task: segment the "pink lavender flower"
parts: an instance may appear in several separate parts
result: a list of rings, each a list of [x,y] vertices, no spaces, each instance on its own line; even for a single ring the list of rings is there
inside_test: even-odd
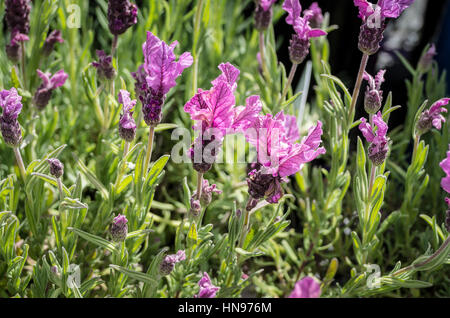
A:
[[[199,293],[193,297],[198,298],[215,298],[217,292],[221,289],[218,287],[214,286],[211,282],[209,275],[205,272],[204,272],[202,277],[198,283],[200,287]]]
[[[383,92],[381,89],[381,85],[384,81],[384,75],[386,71],[381,69],[375,77],[375,78],[366,72],[365,71],[363,77],[368,83],[367,89],[365,95],[364,105],[366,112],[370,114],[374,114],[381,108],[383,99]]]
[[[62,43],[64,42],[64,40],[61,35],[61,31],[59,30],[53,30],[47,37],[44,43],[43,49],[43,53],[44,55],[49,56],[50,54],[53,50],[54,46],[57,42]]]
[[[368,55],[374,54],[379,50],[381,42],[383,38],[383,33],[386,26],[385,21],[386,18],[398,18],[402,12],[412,4],[415,0],[382,0],[378,1],[378,4],[373,4],[365,0],[354,0],[354,4],[359,8],[359,16],[362,20],[363,23],[360,30],[359,41],[359,49],[364,53]]]
[[[449,146],[449,150],[447,153],[447,157],[440,164],[440,166],[443,170],[446,176],[441,180],[441,186],[446,192],[450,194],[450,144]],[[446,198],[445,200],[448,206],[448,211],[447,209],[445,223],[447,231],[450,232],[450,198]]]
[[[191,119],[197,121],[193,129],[200,132],[200,137],[195,140],[190,152],[191,157],[194,162],[194,169],[200,172],[205,172],[210,169],[215,158],[218,148],[221,144],[225,135],[237,132],[241,132],[252,125],[261,109],[262,105],[259,96],[251,96],[246,99],[246,106],[235,107],[235,99],[234,92],[237,86],[237,81],[240,71],[229,63],[221,63],[218,68],[223,72],[216,79],[212,81],[212,88],[208,91],[200,89],[184,106],[184,110],[190,114]],[[204,149],[213,142],[211,152],[205,154]]]
[[[63,85],[68,77],[68,75],[61,69],[52,76],[51,73],[44,73],[38,69],[37,72],[39,76],[42,80],[42,84],[38,88],[33,98],[33,101],[36,107],[40,110],[44,109],[48,103],[51,97],[53,91],[57,88]]]
[[[425,54],[420,58],[418,65],[418,69],[423,73],[425,73],[431,68],[434,58],[437,54],[435,44],[432,44]]]
[[[13,147],[17,147],[21,143],[22,137],[21,129],[17,119],[22,109],[22,105],[21,101],[22,97],[18,95],[17,91],[14,87],[9,90],[2,90],[0,93],[0,107],[3,109],[2,114],[0,117],[0,129],[4,140],[6,144]]]
[[[114,219],[112,225],[111,223],[110,231],[113,241],[117,242],[121,242],[125,240],[128,233],[128,227],[127,223],[128,221],[125,215],[118,214]]]
[[[361,123],[359,126],[359,128],[366,140],[370,143],[368,156],[372,163],[377,166],[382,164],[385,160],[389,149],[389,139],[387,136],[388,126],[383,120],[381,112],[379,112],[373,116],[373,122],[377,129],[375,130],[371,125],[365,118],[361,118]]]
[[[257,200],[265,198],[270,203],[277,203],[282,195],[281,183],[287,181],[286,177],[296,173],[302,168],[304,164],[313,160],[321,154],[325,153],[325,149],[320,147],[322,131],[322,124],[319,120],[317,126],[311,127],[307,136],[302,139],[300,143],[295,142],[300,138],[295,116],[287,116],[281,111],[274,118],[270,113],[264,116],[260,115],[253,127],[246,132],[246,138],[249,143],[256,147],[258,158],[258,164],[248,175],[247,181],[251,198]]]
[[[270,24],[272,17],[272,5],[277,1],[275,0],[260,0],[258,1],[257,1],[254,15],[255,23],[255,28],[258,30],[263,31],[267,29]]]
[[[108,24],[110,31],[113,35],[119,35],[123,33],[130,27],[137,23],[137,6],[131,3],[127,0],[108,0]]]
[[[301,14],[302,9],[299,0],[285,0],[282,7],[288,14],[286,18],[286,23],[292,25],[296,33],[295,33],[290,41],[289,52],[291,61],[295,64],[301,64],[309,52],[310,42],[310,38],[322,36],[327,34],[324,30],[311,28],[310,21],[314,16],[311,10],[305,10],[303,18]]]
[[[118,98],[119,103],[123,105],[123,110],[119,122],[119,136],[123,139],[128,142],[132,142],[134,140],[136,133],[136,125],[133,116],[133,109],[136,103],[136,100],[131,100],[130,95],[131,94],[127,91],[123,89],[119,91]]]
[[[12,62],[17,64],[21,59],[22,55],[21,47],[20,43],[23,42],[30,40],[28,36],[19,32],[13,32],[11,36],[11,40],[9,44],[6,45],[6,52],[7,56]]]
[[[169,275],[173,270],[175,266],[175,264],[186,259],[185,251],[183,250],[179,250],[176,254],[168,255],[164,258],[160,265],[159,270],[160,274],[166,276],[164,275]]]
[[[322,26],[324,17],[323,16],[321,8],[319,7],[317,2],[315,2],[311,4],[311,5],[308,9],[304,11],[304,15],[306,19],[307,16],[312,28],[319,28]]]
[[[139,79],[142,83],[142,77],[144,77],[143,71],[145,71],[146,86],[140,83],[140,98],[143,105],[144,120],[149,125],[156,125],[161,121],[162,107],[166,95],[172,87],[176,85],[175,81],[182,73],[184,69],[192,65],[193,59],[189,52],[184,52],[177,61],[174,52],[175,48],[179,42],[175,41],[168,45],[150,32],[147,32],[147,39],[143,46],[144,60],[143,70],[141,69],[135,74],[135,78]]]
[[[294,288],[289,297],[290,298],[316,298],[320,297],[321,294],[320,285],[314,278],[308,276],[302,279],[295,284]]]
[[[18,32],[24,34],[28,34],[30,26],[29,21],[29,15],[31,8],[30,4],[30,0],[5,0],[5,19],[8,27],[12,33]]]
[[[433,104],[429,109],[425,111],[421,114],[417,123],[417,130],[420,135],[424,134],[434,126],[436,129],[440,130],[442,126],[442,122],[445,122],[446,120],[444,116],[440,113],[446,113],[448,109],[444,108],[450,102],[450,98],[442,98]]]
[[[109,80],[113,79],[116,75],[116,71],[112,64],[112,56],[108,56],[103,50],[96,50],[96,53],[99,59],[99,62],[95,61],[91,63],[97,70],[97,73],[100,80]]]
[[[49,158],[51,159],[47,159],[47,161],[49,164],[50,174],[56,178],[60,178],[63,175],[64,171],[64,166],[61,162],[61,161],[56,158]]]

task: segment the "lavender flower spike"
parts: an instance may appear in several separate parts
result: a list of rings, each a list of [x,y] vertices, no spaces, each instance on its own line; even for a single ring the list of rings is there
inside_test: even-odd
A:
[[[124,90],[120,90],[118,97],[119,104],[123,104],[123,111],[120,117],[119,124],[119,136],[127,142],[131,142],[134,140],[136,133],[136,125],[134,120],[132,116],[133,114],[133,109],[136,103],[136,100],[131,100],[129,91]]]
[[[263,31],[267,29],[272,19],[272,5],[277,1],[275,0],[260,0],[258,1],[257,1],[255,10],[254,14],[255,24],[255,28],[260,31]]]
[[[13,32],[10,43],[6,45],[6,52],[7,56],[13,63],[17,64],[21,60],[22,54],[20,43],[20,42],[24,42],[29,40],[28,36],[19,32]]]
[[[122,34],[130,27],[137,23],[137,6],[131,3],[127,0],[108,0],[108,24],[110,31],[113,35],[118,35]]]
[[[363,22],[360,29],[359,42],[358,48],[365,54],[370,55],[374,54],[379,50],[386,24],[385,22],[386,18],[398,18],[402,12],[412,4],[415,0],[379,0],[377,4],[373,4],[365,0],[354,0],[354,5],[358,7],[359,11],[359,16]]]
[[[58,159],[54,158],[47,159],[48,163],[49,163],[50,173],[50,174],[56,178],[60,178],[63,175],[64,171],[64,165]]]
[[[147,40],[143,45],[144,61],[144,69],[146,73],[146,80],[148,89],[145,95],[141,100],[143,104],[144,119],[148,126],[156,125],[161,121],[162,107],[166,95],[172,87],[176,85],[175,81],[182,73],[184,69],[192,65],[193,59],[190,53],[186,52],[181,55],[177,62],[174,52],[175,47],[178,43],[176,41],[169,45],[148,31],[147,34]]]
[[[121,242],[125,240],[128,233],[128,228],[127,223],[128,221],[125,215],[118,214],[114,219],[112,225],[111,223],[110,231],[113,241],[117,242]]]
[[[98,63],[97,61],[92,62],[92,66],[94,66],[97,70],[97,74],[100,80],[109,80],[113,79],[116,75],[116,71],[112,64],[112,56],[108,56],[103,50],[97,50],[96,53],[99,59]]]
[[[383,99],[383,92],[381,89],[381,85],[384,81],[384,75],[386,71],[381,69],[375,77],[375,78],[366,72],[364,72],[363,78],[368,82],[368,86],[365,95],[364,105],[366,112],[370,114],[374,114],[381,108]]]
[[[12,33],[18,32],[27,35],[29,32],[30,27],[29,20],[29,15],[31,8],[30,4],[30,0],[5,0],[5,19],[8,27]]]
[[[447,109],[443,107],[450,103],[450,98],[442,98],[436,102],[427,110],[423,112],[420,116],[416,126],[417,132],[421,135],[427,132],[433,127],[440,130],[442,126],[442,122],[445,122],[446,120],[444,116],[440,113],[446,113]]]
[[[446,175],[441,181],[441,186],[446,192],[450,194],[450,144],[449,146],[449,150],[447,153],[447,157],[440,163],[440,167],[442,168]],[[445,198],[446,202],[448,206],[448,209],[446,213],[446,218],[445,223],[447,231],[450,232],[450,198]]]
[[[320,297],[321,293],[320,284],[313,278],[309,276],[302,279],[296,283],[294,289],[291,293],[289,297],[290,298],[316,298]]]
[[[42,83],[37,90],[33,98],[33,101],[38,110],[43,110],[48,103],[51,97],[53,90],[63,85],[68,77],[68,75],[61,69],[52,76],[51,73],[44,73],[38,69],[37,72],[39,76],[42,80]]]
[[[173,270],[175,266],[175,264],[186,259],[186,255],[184,250],[179,250],[176,254],[168,255],[164,258],[160,265],[159,270],[160,274],[165,276],[170,274]]]
[[[385,160],[389,149],[389,138],[387,137],[388,125],[383,121],[381,112],[379,112],[373,116],[373,120],[374,124],[377,128],[376,132],[364,117],[360,119],[362,123],[358,126],[360,130],[366,139],[370,143],[368,156],[374,165],[378,166],[382,164]]]
[[[198,294],[193,297],[197,298],[215,298],[217,292],[221,289],[218,287],[214,286],[211,282],[209,275],[205,272],[204,272],[202,277],[198,283],[199,287],[200,285],[200,290]]]
[[[49,56],[53,50],[54,46],[57,42],[62,43],[64,42],[64,40],[61,35],[61,31],[59,30],[53,30],[47,37],[44,43],[43,49],[43,53],[45,56]]]
[[[12,147],[16,147],[21,144],[22,139],[22,135],[20,126],[17,119],[22,109],[22,105],[21,101],[22,97],[18,95],[17,91],[14,87],[9,90],[4,90],[0,92],[0,107],[3,109],[2,114],[0,117],[0,129],[4,140],[6,144]]]

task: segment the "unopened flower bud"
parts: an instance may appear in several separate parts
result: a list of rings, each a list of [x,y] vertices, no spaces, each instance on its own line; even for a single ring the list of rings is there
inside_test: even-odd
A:
[[[255,28],[260,31],[263,31],[267,29],[271,22],[272,18],[272,9],[271,7],[266,10],[259,4],[260,5],[257,5],[255,9],[254,16]]]
[[[437,54],[435,45],[433,44],[432,44],[428,51],[421,57],[418,64],[418,68],[421,73],[425,73],[431,68],[434,58]]]
[[[304,39],[300,38],[297,34],[293,34],[291,41],[290,39],[289,54],[291,62],[295,64],[299,64],[303,62],[307,55],[308,55],[310,46],[310,42],[308,38]]]
[[[169,275],[173,270],[175,266],[175,264],[186,259],[185,251],[184,250],[180,250],[176,253],[178,254],[167,255],[160,264],[159,269],[160,274],[164,276]]]
[[[384,23],[381,27],[372,26],[371,28],[367,23],[362,23],[360,30],[358,46],[359,50],[365,54],[370,55],[377,53],[380,48],[380,44],[383,39],[383,33],[385,29]]]
[[[11,38],[10,42],[6,45],[6,53],[9,60],[16,64],[20,62],[22,56],[22,52],[20,42],[24,42],[29,40],[28,36],[15,31],[11,34]]]
[[[50,172],[50,174],[56,178],[60,178],[63,175],[64,171],[64,166],[59,160],[55,158],[52,158],[47,160],[49,164]]]
[[[49,56],[53,50],[54,48],[54,46],[57,42],[62,43],[64,42],[63,38],[61,36],[61,31],[59,30],[53,30],[47,37],[44,43],[43,48],[43,53],[45,56]]]
[[[110,80],[114,79],[116,75],[116,71],[112,64],[112,56],[108,56],[103,50],[97,50],[96,53],[99,59],[98,63],[97,61],[92,62],[92,66],[93,66],[97,69],[97,73],[100,80]]]
[[[192,213],[192,215],[196,217],[200,214],[201,210],[201,204],[199,200],[197,198],[196,200],[196,195],[193,195],[191,198],[190,202],[191,206],[190,209],[190,213]]]
[[[59,272],[58,267],[55,265],[51,267],[51,272],[54,274],[58,274]]]
[[[382,105],[382,100],[383,98],[381,94],[380,96],[380,91],[376,90],[372,90],[368,89],[365,94],[364,105],[365,111],[370,114],[374,114],[378,112],[380,109]]]
[[[127,223],[128,222],[127,218],[123,215],[119,214],[118,216],[114,218],[112,225],[111,223],[110,231],[113,241],[117,242],[121,242],[125,240],[127,236],[128,232],[128,228]]]

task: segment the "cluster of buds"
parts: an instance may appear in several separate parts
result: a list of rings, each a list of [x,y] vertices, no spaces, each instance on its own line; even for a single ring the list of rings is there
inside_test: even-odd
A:
[[[198,216],[200,214],[202,206],[205,207],[209,205],[211,203],[212,199],[212,195],[213,193],[220,194],[223,192],[217,188],[216,184],[213,184],[209,185],[209,181],[205,179],[203,179],[202,189],[201,194],[199,199],[197,196],[197,190],[193,193],[190,201],[191,205],[191,209],[190,211],[194,216]]]
[[[128,227],[127,222],[128,222],[127,218],[123,215],[119,214],[114,219],[112,224],[111,225],[110,230],[111,236],[113,241],[117,242],[121,242],[125,241],[126,238],[128,233]]]
[[[108,24],[110,31],[113,35],[118,35],[122,34],[130,27],[137,23],[137,6],[131,3],[127,0],[109,0],[108,5]]]
[[[367,89],[365,94],[364,105],[365,111],[369,114],[373,114],[377,113],[380,109],[382,105],[383,97],[383,92],[381,89],[381,85],[384,81],[384,75],[386,71],[384,70],[380,70],[377,75],[373,77],[365,71],[364,74],[364,78],[368,83]]]
[[[434,127],[439,130],[440,130],[442,126],[442,122],[446,121],[445,117],[441,113],[447,112],[447,108],[443,108],[450,102],[450,98],[443,98],[434,103],[429,109],[424,111],[420,116],[416,126],[416,132],[420,135],[424,134]]]
[[[61,162],[61,161],[55,158],[49,158],[51,159],[47,159],[47,161],[49,164],[50,174],[56,178],[60,178],[63,175],[64,171],[64,166]]]
[[[186,259],[186,255],[184,250],[180,250],[175,254],[167,255],[160,264],[159,269],[160,274],[164,276],[169,275],[173,270],[175,266],[175,264]]]
[[[45,73],[38,69],[37,72],[42,81],[41,85],[38,88],[34,95],[33,100],[34,105],[36,106],[38,110],[43,110],[48,103],[52,95],[52,92],[57,88],[63,85],[69,76],[61,69],[52,76],[51,73]]]
[[[22,134],[20,126],[18,122],[18,116],[21,112],[22,106],[21,100],[22,98],[14,87],[9,90],[4,90],[0,92],[0,107],[3,109],[2,114],[0,117],[0,130],[2,134],[4,140],[6,144],[12,147],[18,147],[22,140]]]
[[[99,79],[102,80],[110,80],[114,79],[116,75],[116,71],[112,64],[112,56],[108,56],[103,50],[97,50],[96,53],[98,57],[99,60],[91,63],[97,70],[97,74]]]

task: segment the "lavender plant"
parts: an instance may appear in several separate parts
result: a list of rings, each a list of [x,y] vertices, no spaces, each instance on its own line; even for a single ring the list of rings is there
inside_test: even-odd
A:
[[[71,0],[6,1],[0,5],[6,35],[0,37],[0,108],[0,297],[58,298],[111,297],[213,298],[218,297],[279,297],[288,298],[449,296],[450,232],[450,160],[445,73],[436,66],[436,46],[426,46],[416,67],[397,54],[412,77],[406,81],[407,105],[393,106],[393,98],[398,92],[386,92],[384,81],[392,75],[384,70],[369,74],[366,69],[369,58],[379,51],[387,24],[407,10],[414,0],[380,0],[376,5],[365,0],[354,0],[355,12],[362,20],[359,34],[353,36],[362,55],[359,71],[353,79],[341,79],[331,72],[329,34],[341,31],[329,21],[334,12],[323,12],[317,2],[303,11],[299,0],[193,1],[144,1],[99,0],[94,4],[81,0],[75,13],[70,10]],[[407,107],[406,117],[398,128],[390,119],[400,107]],[[286,35],[275,32],[275,23],[292,26],[294,33]],[[299,90],[293,78],[305,65]],[[364,107],[357,109],[359,94],[364,94]],[[289,56],[290,72],[281,58]],[[307,96],[311,80],[314,84],[312,96]],[[281,41],[288,43],[285,53]],[[366,112],[358,121],[354,116]]]

